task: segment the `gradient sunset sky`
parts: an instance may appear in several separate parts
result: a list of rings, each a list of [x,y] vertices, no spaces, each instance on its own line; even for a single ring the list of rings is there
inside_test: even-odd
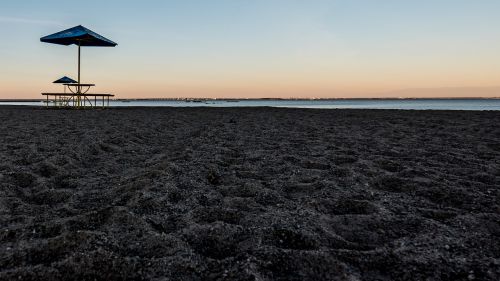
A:
[[[63,90],[50,82],[65,75],[77,78],[77,47],[40,43],[39,38],[80,24],[118,43],[116,48],[82,48],[82,82],[97,84],[96,91],[114,93],[119,98],[184,97],[216,97],[253,98],[258,97],[303,98],[322,97],[401,97],[500,96],[500,0],[236,0],[96,1],[45,1],[8,0],[0,2],[0,99],[17,98],[40,98],[40,92]]]

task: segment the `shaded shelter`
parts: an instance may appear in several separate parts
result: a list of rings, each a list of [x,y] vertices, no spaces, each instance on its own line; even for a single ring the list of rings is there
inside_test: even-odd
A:
[[[76,103],[77,107],[80,107],[82,97],[85,105],[85,99],[88,98],[84,95],[91,86],[96,86],[93,84],[81,84],[81,47],[114,47],[118,44],[80,25],[79,25],[41,38],[40,39],[41,42],[63,45],[67,46],[73,44],[78,46],[78,78],[77,83],[64,83],[68,88],[71,86],[77,89],[73,92],[75,96],[70,98],[76,98]],[[109,102],[109,94],[96,96],[103,97],[103,105],[104,103],[104,97],[107,97]],[[82,87],[88,87],[87,90],[82,92]],[[55,99],[56,99],[59,94],[55,94]]]

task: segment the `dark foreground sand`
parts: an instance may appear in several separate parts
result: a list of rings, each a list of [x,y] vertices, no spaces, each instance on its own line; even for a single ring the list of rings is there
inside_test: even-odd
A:
[[[449,112],[240,108],[129,108],[92,111],[49,110],[33,108],[0,107],[0,280],[209,280],[213,279],[246,280],[500,280],[500,112]]]

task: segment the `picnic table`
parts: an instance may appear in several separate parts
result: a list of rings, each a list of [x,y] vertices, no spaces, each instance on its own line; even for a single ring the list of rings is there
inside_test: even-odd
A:
[[[70,91],[71,92],[75,94],[79,94],[77,93],[83,94],[87,93],[90,89],[90,88],[95,86],[95,84],[76,83],[64,83],[63,85],[67,86]],[[73,88],[75,89],[72,89]],[[82,90],[83,89],[85,90]]]
[[[115,96],[111,94],[101,93],[88,93],[91,87],[95,87],[95,84],[75,83],[66,83],[62,85],[67,86],[70,91],[69,93],[42,93],[43,96],[46,96],[46,105],[48,108],[52,101],[53,106],[58,107],[67,107],[84,108],[88,106],[92,108],[96,108],[99,102],[101,107],[109,106],[109,98]]]

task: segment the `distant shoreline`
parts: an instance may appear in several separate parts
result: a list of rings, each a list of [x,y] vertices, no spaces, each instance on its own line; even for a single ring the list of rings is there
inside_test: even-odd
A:
[[[500,97],[447,97],[425,98],[401,98],[385,97],[383,98],[117,98],[112,100],[119,101],[191,101],[195,100],[212,101],[274,101],[272,100],[281,101],[324,101],[347,100],[416,100],[496,100],[500,99]],[[0,99],[0,102],[41,102],[46,99]]]

